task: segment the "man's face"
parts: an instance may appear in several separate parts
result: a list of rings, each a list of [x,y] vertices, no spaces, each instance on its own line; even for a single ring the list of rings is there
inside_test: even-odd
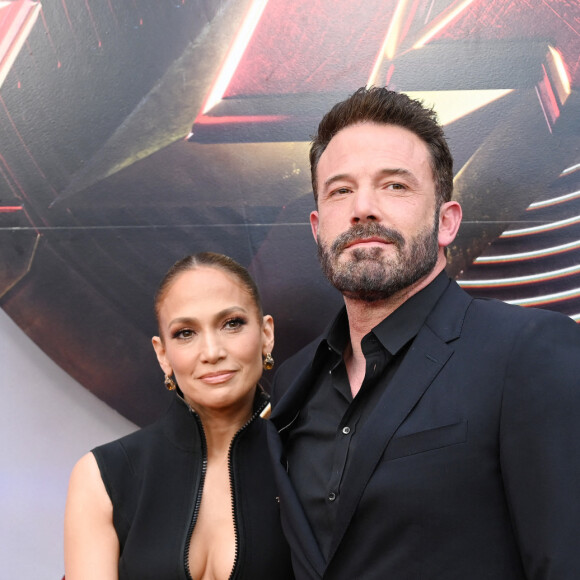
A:
[[[426,144],[412,132],[400,127],[365,123],[345,128],[332,139],[320,159],[317,170],[318,186],[318,210],[311,213],[311,223],[323,269],[330,282],[347,297],[370,302],[387,298],[404,289],[412,286],[430,273],[436,265],[440,253],[438,241],[438,213],[435,200],[435,186],[430,163],[430,155]]]

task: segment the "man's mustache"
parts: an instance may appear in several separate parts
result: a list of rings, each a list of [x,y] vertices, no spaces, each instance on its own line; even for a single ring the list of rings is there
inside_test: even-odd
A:
[[[356,224],[338,236],[331,245],[331,253],[336,254],[341,252],[348,246],[358,241],[370,238],[379,238],[387,243],[391,243],[400,249],[405,245],[405,240],[401,233],[394,229],[386,227],[375,222],[361,224]]]

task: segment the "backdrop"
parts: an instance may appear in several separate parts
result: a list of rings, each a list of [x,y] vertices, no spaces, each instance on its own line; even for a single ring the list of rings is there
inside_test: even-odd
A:
[[[580,321],[580,4],[571,0],[368,0],[362,4],[344,0],[106,0],[0,1],[0,305],[7,317],[3,339],[4,359],[11,364],[7,342],[20,332],[69,377],[127,420],[120,428],[148,423],[164,411],[168,399],[149,339],[156,332],[152,306],[154,290],[167,267],[186,254],[203,250],[225,252],[250,268],[262,292],[266,309],[276,320],[275,359],[280,362],[320,332],[342,301],[320,274],[307,216],[313,208],[307,154],[310,137],[325,110],[363,85],[386,85],[421,99],[438,111],[454,155],[456,197],[464,207],[464,222],[450,254],[449,271],[469,292],[530,306],[555,309]],[[41,379],[21,386],[33,394],[47,388]],[[25,422],[30,406],[9,410]]]

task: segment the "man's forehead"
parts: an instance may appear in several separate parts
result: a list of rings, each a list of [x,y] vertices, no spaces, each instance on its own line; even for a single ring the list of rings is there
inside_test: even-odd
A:
[[[317,169],[317,175],[322,183],[333,176],[320,173],[343,174],[349,173],[346,165],[351,163],[355,165],[360,159],[361,164],[367,161],[372,161],[374,165],[374,171],[388,173],[400,173],[409,172],[413,174],[427,169],[433,177],[431,153],[426,143],[418,136],[406,128],[388,124],[366,123],[360,123],[343,128],[333,137],[320,157]]]

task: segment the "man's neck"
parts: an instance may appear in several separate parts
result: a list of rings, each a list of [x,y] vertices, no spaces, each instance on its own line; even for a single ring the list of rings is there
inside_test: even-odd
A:
[[[354,397],[363,383],[366,363],[361,344],[362,339],[375,327],[389,316],[411,297],[431,283],[445,267],[445,262],[439,261],[431,273],[414,284],[383,300],[372,302],[367,302],[344,296],[344,299],[348,317],[350,336],[350,341],[344,352],[344,359],[351,386],[351,391]]]

